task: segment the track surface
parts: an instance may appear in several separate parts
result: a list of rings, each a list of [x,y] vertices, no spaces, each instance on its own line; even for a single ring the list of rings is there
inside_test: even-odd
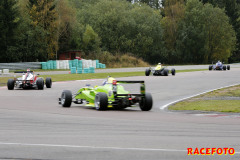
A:
[[[171,112],[160,110],[161,106],[176,100],[180,99],[212,89],[239,83],[240,77],[240,69],[234,68],[229,71],[205,71],[185,73],[180,73],[175,76],[161,77],[136,77],[120,78],[123,80],[145,80],[146,84],[146,90],[152,94],[154,101],[154,108],[149,112],[142,112],[137,108],[120,111],[108,110],[110,111],[99,111],[86,107],[81,107],[75,104],[70,108],[63,108],[59,105],[57,99],[63,90],[68,89],[75,92],[89,82],[92,86],[101,84],[103,80],[60,82],[53,83],[53,88],[49,89],[45,88],[43,91],[33,90],[20,90],[8,91],[6,87],[0,88],[0,160],[16,159],[53,160],[58,159],[65,160],[69,159],[76,160],[80,159],[113,160],[152,160],[200,159],[239,159],[240,155],[240,121],[239,114],[229,116],[214,114],[201,114],[181,112]],[[225,148],[234,148],[236,152],[234,156],[219,155],[211,156],[187,156],[187,150],[189,147],[196,148],[206,147]]]

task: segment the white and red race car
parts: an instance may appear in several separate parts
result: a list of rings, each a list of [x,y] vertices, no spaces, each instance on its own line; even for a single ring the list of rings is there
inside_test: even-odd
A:
[[[29,68],[27,71],[24,71],[22,77],[12,79],[8,79],[7,86],[9,91],[14,89],[14,87],[18,88],[29,89],[34,89],[43,90],[44,88],[44,79],[41,77],[36,76],[32,70],[31,72]],[[47,88],[51,88],[52,86],[52,82],[51,78],[47,77],[45,81],[46,86]]]

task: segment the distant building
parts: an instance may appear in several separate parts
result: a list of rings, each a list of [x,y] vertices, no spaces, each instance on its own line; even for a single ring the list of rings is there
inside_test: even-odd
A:
[[[81,51],[65,51],[67,52],[63,52],[59,54],[59,60],[70,60],[77,59],[81,60]]]

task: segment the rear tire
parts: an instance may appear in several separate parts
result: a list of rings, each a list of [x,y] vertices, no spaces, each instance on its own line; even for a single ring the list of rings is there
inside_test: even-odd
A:
[[[164,69],[163,72],[164,76],[168,76],[169,70],[168,69]]]
[[[96,110],[106,110],[108,106],[108,98],[107,94],[103,92],[100,92],[96,94],[95,98],[95,102],[94,102]]]
[[[210,72],[213,68],[213,66],[211,65],[209,65],[209,70]]]
[[[46,80],[46,86],[47,88],[51,88],[52,84],[52,81],[50,77],[47,77]]]
[[[149,76],[151,71],[150,69],[146,69],[145,74],[147,76]]]
[[[227,70],[230,70],[230,65],[227,65]]]
[[[72,95],[71,91],[67,90],[65,90],[62,92],[61,99],[61,103],[62,107],[70,107],[72,102]]]
[[[174,77],[176,73],[176,72],[174,68],[170,70],[172,71],[171,72]]]
[[[139,104],[141,110],[144,111],[148,111],[152,109],[152,103],[153,105],[152,97],[150,93],[145,93],[145,98],[142,98],[142,99]]]
[[[226,66],[224,64],[223,69],[224,70],[226,70]]]
[[[43,90],[44,88],[44,80],[42,78],[38,78],[40,79],[37,79],[36,85],[37,85],[38,90]]]
[[[8,79],[7,86],[9,91],[10,90],[14,90],[15,81],[12,79]]]

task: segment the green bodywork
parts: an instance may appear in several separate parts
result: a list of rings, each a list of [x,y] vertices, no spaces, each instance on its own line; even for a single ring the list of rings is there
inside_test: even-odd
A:
[[[85,87],[80,89],[77,93],[75,97],[76,101],[78,99],[83,99],[89,102],[88,106],[94,106],[95,95],[99,92],[103,92],[107,94],[108,96],[108,102],[110,106],[112,101],[113,103],[114,99],[113,88],[113,84],[106,84],[103,86],[95,86],[94,88],[92,87]],[[118,84],[117,86],[116,84],[117,90],[117,94],[129,94],[129,91],[126,91],[123,86]]]

